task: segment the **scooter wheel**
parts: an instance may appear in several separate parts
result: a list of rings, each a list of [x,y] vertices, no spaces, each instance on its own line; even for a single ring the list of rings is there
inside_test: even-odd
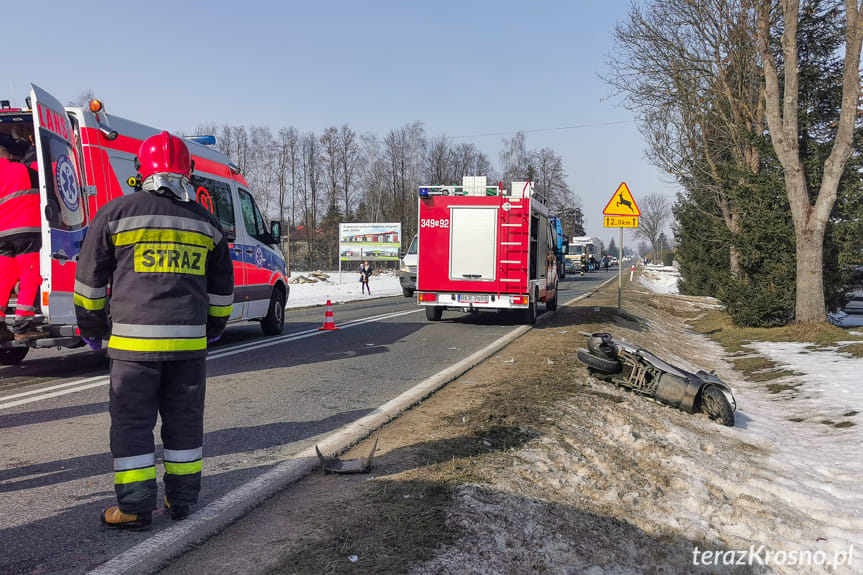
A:
[[[717,387],[713,385],[705,385],[702,389],[700,397],[700,410],[712,419],[726,426],[734,426],[735,420],[733,410],[724,393]]]
[[[620,361],[602,358],[592,354],[586,349],[582,348],[578,348],[577,353],[577,358],[589,367],[598,371],[608,374],[616,374],[622,372],[622,365]]]

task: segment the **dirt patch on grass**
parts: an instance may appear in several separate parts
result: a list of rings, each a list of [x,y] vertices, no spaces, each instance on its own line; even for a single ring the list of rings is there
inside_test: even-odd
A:
[[[394,574],[579,573],[714,573],[717,569],[692,565],[693,549],[746,548],[763,533],[748,524],[781,515],[789,525],[809,520],[778,499],[738,487],[757,472],[765,451],[706,418],[667,408],[594,379],[576,358],[576,350],[587,342],[581,332],[610,331],[616,338],[640,345],[687,369],[728,369],[719,347],[692,333],[681,318],[699,318],[710,312],[695,298],[675,298],[673,305],[659,295],[637,290],[626,292],[623,313],[617,313],[617,283],[571,306],[561,306],[554,316],[351,449],[344,458],[364,458],[377,440],[373,471],[367,475],[328,475],[316,471],[214,538],[204,552],[190,552],[177,563],[177,573],[334,573]],[[722,567],[722,573],[756,573],[752,568]],[[226,549],[220,558],[212,548]]]

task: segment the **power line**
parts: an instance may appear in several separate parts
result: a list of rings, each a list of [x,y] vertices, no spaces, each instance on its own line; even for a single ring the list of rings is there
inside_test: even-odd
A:
[[[520,132],[528,133],[565,130],[616,125],[636,123],[633,119],[626,121],[615,121],[574,125],[549,128],[545,128],[521,130],[517,130],[513,132],[500,132],[479,134],[456,136],[448,136],[447,139],[454,139],[471,138],[493,136],[508,136]]]

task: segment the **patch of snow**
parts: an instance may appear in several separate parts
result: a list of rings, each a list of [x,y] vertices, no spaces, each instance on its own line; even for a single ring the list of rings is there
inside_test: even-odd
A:
[[[641,272],[639,278],[639,282],[647,287],[652,291],[656,293],[675,295],[679,293],[677,284],[680,276],[677,270],[670,266],[662,266],[654,264],[648,264]]]
[[[735,429],[730,431],[743,443],[752,446],[753,452],[742,457],[738,469],[711,468],[713,460],[708,459],[704,468],[686,470],[685,484],[688,492],[704,488],[704,482],[719,484],[730,493],[759,502],[745,521],[745,526],[730,524],[724,529],[726,536],[743,540],[766,542],[774,550],[821,550],[830,555],[854,549],[853,563],[840,565],[829,571],[837,573],[859,573],[863,572],[863,434],[863,386],[858,378],[863,371],[863,358],[843,354],[836,348],[816,348],[812,344],[793,342],[751,342],[747,347],[774,362],[777,368],[792,374],[766,382],[740,381],[739,375],[721,376],[733,386],[738,406]],[[642,284],[658,293],[676,294],[676,272],[671,269],[649,266],[642,274]],[[697,516],[707,511],[680,501],[674,517]],[[681,447],[692,440],[670,434],[667,439]],[[781,573],[825,572],[817,569],[803,571],[777,565]],[[761,515],[765,505],[779,505],[771,515]],[[769,383],[781,387],[779,393],[770,393]],[[848,335],[861,335],[850,330]]]
[[[396,272],[386,271],[370,277],[369,282],[370,295],[362,293],[358,272],[350,272],[326,271],[328,278],[311,283],[293,283],[289,285],[290,290],[286,308],[295,308],[324,305],[330,300],[333,304],[351,301],[403,295],[398,276]],[[301,277],[314,278],[311,272],[292,272],[289,281]]]

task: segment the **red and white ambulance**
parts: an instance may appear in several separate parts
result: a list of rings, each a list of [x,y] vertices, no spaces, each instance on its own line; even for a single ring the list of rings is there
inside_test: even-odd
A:
[[[549,208],[536,193],[532,182],[512,182],[509,187],[487,185],[486,177],[464,177],[462,186],[424,186],[419,188],[419,258],[417,272],[417,301],[425,307],[428,321],[440,321],[443,310],[480,311],[520,310],[525,323],[532,324],[536,322],[538,302],[544,302],[547,310],[553,311],[557,309],[558,286],[554,231],[549,221]]]
[[[0,102],[0,144],[23,157],[28,141],[21,135],[33,132],[43,221],[40,263],[43,281],[38,302],[37,322],[45,337],[24,342],[0,343],[0,365],[16,364],[22,360],[30,347],[80,347],[83,343],[77,333],[73,297],[75,270],[81,244],[90,222],[99,208],[111,200],[134,191],[135,156],[142,141],[161,130],[115,116],[108,117],[100,101],[93,100],[88,108],[62,106],[57,99],[33,84],[27,109],[14,109],[5,101]],[[232,322],[248,320],[259,321],[265,334],[277,334],[283,331],[285,306],[289,293],[285,258],[278,247],[282,225],[276,221],[267,224],[239,170],[226,155],[211,146],[216,141],[211,137],[186,139],[194,161],[192,181],[198,193],[197,200],[217,217],[229,239],[234,264],[235,284]],[[4,313],[14,313],[14,298]]]

